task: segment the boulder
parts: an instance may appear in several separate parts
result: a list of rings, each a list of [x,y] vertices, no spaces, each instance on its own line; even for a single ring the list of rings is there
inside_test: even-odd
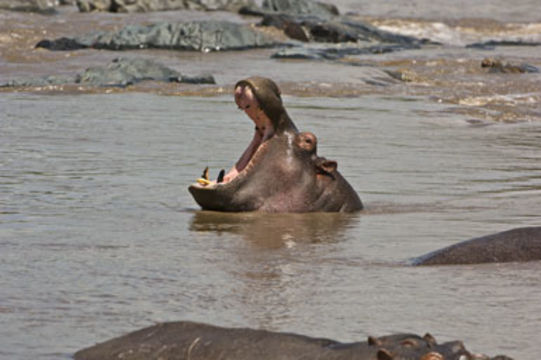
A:
[[[347,56],[352,56],[368,54],[380,54],[410,49],[418,49],[419,45],[413,44],[409,45],[395,44],[382,44],[362,43],[349,43],[347,44],[314,44],[281,49],[275,53],[270,57],[280,59],[296,59],[319,60],[337,60]]]
[[[0,9],[15,11],[32,12],[47,14],[53,14],[56,12],[55,7],[59,4],[57,0],[0,0]]]
[[[261,7],[255,6],[246,6],[240,9],[239,12],[246,15],[259,16],[285,14],[292,16],[315,16],[322,19],[327,19],[339,15],[339,9],[334,5],[329,3],[319,2],[311,0],[264,0]]]
[[[163,23],[148,25],[129,25],[117,31],[107,32],[96,32],[72,38],[65,37],[54,40],[42,40],[35,46],[55,50],[71,50],[83,48],[90,48],[116,50],[151,48],[200,51],[239,50],[254,48],[279,46],[284,44],[246,25],[223,21],[199,21],[197,22],[173,23]]]
[[[98,11],[121,12],[141,12],[162,11],[186,9],[190,10],[211,11],[215,10],[236,11],[243,7],[250,7],[255,6],[254,0],[77,0],[77,6],[81,12]]]
[[[186,76],[155,61],[146,59],[126,58],[115,58],[109,65],[92,67],[79,74],[72,76],[67,75],[61,76],[48,76],[36,79],[14,80],[0,86],[3,87],[32,87],[52,85],[77,84],[93,86],[120,87],[125,87],[147,80],[199,84],[215,84],[214,78],[210,75]]]
[[[288,34],[285,29],[294,27],[302,29],[306,36],[307,41],[339,43],[346,42],[369,41],[402,44],[421,44],[427,41],[409,36],[396,34],[382,30],[361,21],[353,19],[349,17],[335,17],[331,19],[324,19],[314,16],[294,16],[287,14],[266,14],[258,25],[263,26],[273,26],[283,30]],[[299,29],[294,32],[299,34]]]

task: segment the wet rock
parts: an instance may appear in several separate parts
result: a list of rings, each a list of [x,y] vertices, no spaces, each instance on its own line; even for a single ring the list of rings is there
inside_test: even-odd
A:
[[[59,4],[57,0],[0,0],[0,9],[8,10],[13,11],[34,12],[46,14],[52,14],[56,13],[55,7]]]
[[[109,32],[96,32],[73,38],[62,38],[54,40],[42,40],[36,46],[42,47],[52,50],[71,50],[79,48],[90,48],[116,50],[151,48],[182,50],[210,51],[229,50],[241,50],[253,48],[278,46],[284,44],[275,40],[259,31],[253,29],[249,26],[225,21],[201,21],[197,22],[175,23],[161,23],[144,26],[140,25],[133,25],[127,26],[117,31]]]
[[[105,360],[120,359],[129,360],[152,359],[173,360],[190,359],[194,360],[215,359],[233,359],[237,360],[250,359],[268,360],[281,359],[310,359],[333,360],[349,359],[368,360],[392,360],[419,359],[428,360],[444,359],[454,360],[475,358],[464,347],[461,341],[456,341],[440,344],[429,334],[422,336],[411,334],[396,334],[379,337],[369,337],[367,341],[362,341],[351,343],[343,343],[330,339],[309,337],[301,335],[243,328],[226,328],[191,322],[170,322],[156,325],[136,331],[77,352],[74,356],[75,360]]]
[[[184,9],[205,11],[214,10],[238,11],[242,7],[250,7],[255,6],[254,0],[77,0],[77,6],[81,12],[98,11],[121,12],[141,12],[162,11]]]
[[[312,15],[322,17],[326,17],[338,15],[340,14],[336,6],[332,4],[308,0],[264,0],[262,4],[262,9],[273,12],[294,15]]]
[[[482,60],[481,65],[482,68],[488,68],[489,73],[538,73],[540,72],[538,68],[532,65],[523,63],[524,64],[513,64],[496,59],[490,58],[486,58]]]
[[[186,76],[155,61],[146,59],[117,58],[111,63],[105,66],[100,66],[88,68],[82,73],[72,76],[67,75],[63,76],[49,76],[35,79],[17,80],[11,81],[0,86],[3,87],[34,87],[52,85],[79,84],[93,86],[120,87],[125,87],[147,80],[199,84],[215,84],[213,75]]]
[[[347,17],[335,17],[331,19],[323,19],[313,16],[293,16],[286,14],[273,14],[269,15],[265,15],[259,25],[264,26],[273,26],[283,30],[288,27],[295,26],[303,30],[308,41],[337,43],[342,42],[372,41],[381,42],[387,42],[401,44],[417,44],[426,43],[426,41],[412,37],[396,34],[381,30],[364,22]]]
[[[106,11],[110,11],[112,3],[112,0],[77,0],[76,2],[77,8],[78,6],[79,11],[83,12]]]
[[[490,41],[474,43],[466,45],[466,48],[472,48],[484,50],[493,50],[497,46],[540,46],[541,42],[526,41],[518,40],[488,40]]]
[[[419,45],[413,44],[409,45],[395,44],[383,44],[363,43],[357,44],[331,44],[321,45],[319,44],[288,48],[282,49],[270,56],[273,58],[282,59],[297,59],[320,60],[336,60],[347,56],[351,56],[369,54],[380,54],[410,49],[415,49],[419,48]]]
[[[11,80],[6,83],[0,85],[0,87],[38,87],[54,85],[61,85],[73,83],[76,83],[77,80],[77,76],[67,75],[51,75],[46,77],[26,79]]]
[[[55,51],[64,50],[76,50],[86,48],[88,48],[88,46],[80,42],[70,38],[63,37],[53,41],[46,39],[41,41],[36,44],[35,48],[44,48]]]
[[[260,16],[282,14],[287,14],[293,16],[316,16],[323,19],[330,18],[339,15],[338,8],[333,4],[309,0],[264,0],[261,7],[253,6],[247,6],[240,9],[241,14],[256,16]]]

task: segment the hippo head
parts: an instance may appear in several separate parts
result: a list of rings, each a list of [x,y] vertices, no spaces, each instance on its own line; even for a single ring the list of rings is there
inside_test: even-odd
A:
[[[423,337],[413,334],[396,334],[377,338],[373,337],[368,337],[368,345],[377,349],[376,356],[377,360],[409,360],[413,359],[426,360],[470,360],[475,358],[465,348],[462,342],[458,341],[454,341],[438,344],[435,339],[431,334],[427,333]]]
[[[253,139],[236,164],[227,174],[223,173],[216,181],[202,180],[189,186],[189,190],[196,201],[203,209],[222,211],[253,211],[258,210],[270,212],[352,211],[362,210],[362,204],[357,194],[337,170],[337,163],[326,159],[317,155],[317,137],[308,131],[299,133],[283,106],[279,88],[271,79],[253,77],[238,82],[235,87],[235,102],[256,123]]]

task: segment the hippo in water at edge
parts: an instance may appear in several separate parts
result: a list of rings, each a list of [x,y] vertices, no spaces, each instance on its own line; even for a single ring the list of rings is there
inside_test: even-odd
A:
[[[353,212],[363,209],[362,202],[355,191],[337,170],[337,162],[317,156],[317,137],[309,132],[299,132],[284,108],[278,86],[270,79],[259,77],[253,77],[239,81],[235,86],[235,102],[255,123],[254,138],[235,165],[227,174],[222,173],[216,181],[204,179],[189,186],[189,190],[197,203],[205,210],[228,211],[304,212]]]
[[[541,227],[524,227],[514,229],[468,240],[437,250],[416,258],[412,260],[413,265],[448,265],[473,264],[503,262],[524,262],[528,261],[541,260]]]

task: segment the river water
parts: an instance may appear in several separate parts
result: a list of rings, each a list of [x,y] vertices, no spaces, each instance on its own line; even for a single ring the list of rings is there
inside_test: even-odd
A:
[[[539,107],[539,77],[535,74],[485,76],[468,68],[486,55],[478,50],[467,50],[453,43],[448,47],[350,59],[370,66],[269,60],[270,50],[222,54],[181,54],[162,51],[141,51],[140,56],[157,56],[170,65],[180,61],[188,70],[213,70],[220,85],[200,90],[192,86],[147,84],[130,91],[43,89],[0,92],[0,359],[68,359],[77,350],[159,321],[191,320],[226,326],[247,326],[351,341],[397,332],[431,333],[440,341],[462,339],[469,350],[491,354],[504,353],[520,360],[538,359],[541,324],[541,262],[416,268],[406,264],[411,258],[459,241],[520,226],[541,225],[541,127]],[[231,100],[230,83],[250,74],[272,76],[283,86],[285,106],[301,131],[313,131],[319,138],[319,154],[338,161],[338,168],[358,192],[367,209],[357,214],[228,214],[200,211],[186,189],[208,165],[213,176],[236,161],[251,137],[252,126]],[[27,73],[38,74],[55,69],[64,71],[118,56],[109,52],[71,53],[68,68],[65,54],[27,50],[2,55],[0,79]],[[431,23],[442,21],[464,39],[450,20],[469,17],[455,8],[445,19],[434,15],[434,7],[399,18],[383,4],[379,10],[363,3],[368,17],[387,26],[409,23],[401,29],[410,32],[412,22],[425,32],[427,17]],[[381,68],[403,65],[425,80],[408,84],[389,82]],[[497,49],[498,54],[538,65],[539,47]],[[520,22],[517,13],[494,12],[494,21]],[[41,16],[3,12],[1,17],[8,22]],[[30,44],[39,25],[24,26]],[[107,25],[116,16],[94,15]],[[521,1],[517,9],[534,7],[534,2]],[[40,17],[45,25],[64,18],[60,18]],[[539,21],[531,11],[522,21]],[[342,3],[357,12],[360,5]],[[468,65],[455,74],[457,64]],[[40,64],[38,56],[49,57]]]

